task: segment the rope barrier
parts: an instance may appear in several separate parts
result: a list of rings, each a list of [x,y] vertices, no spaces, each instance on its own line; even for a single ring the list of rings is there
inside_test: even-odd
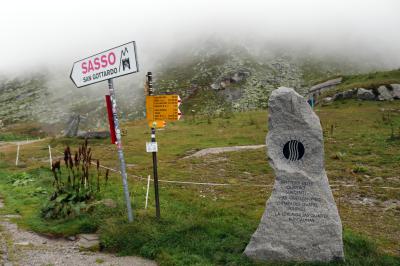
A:
[[[159,179],[159,182],[166,183],[174,184],[189,185],[194,185],[217,186],[224,187],[231,186],[254,187],[260,187],[264,188],[269,187],[273,187],[273,184],[260,184],[238,183],[237,184],[225,183],[203,182],[187,181],[171,180]],[[345,184],[330,184],[330,187],[334,188],[335,187],[347,187],[370,188],[374,188],[394,190],[400,190],[400,187],[391,187],[385,186],[379,187],[367,185]],[[107,169],[115,173],[121,173],[119,170],[99,164],[100,168]],[[136,178],[142,180],[148,180],[140,176],[129,173],[127,173],[128,176]],[[63,152],[50,146],[50,150],[53,150],[61,154],[65,154]],[[94,162],[90,163],[94,165],[98,165]],[[154,179],[150,179],[150,180],[154,182]],[[39,147],[44,148],[41,146],[34,146]],[[54,158],[59,158],[58,156]]]
[[[223,183],[203,182],[185,181],[169,180],[159,179],[158,182],[177,184],[199,185],[218,186],[236,186],[257,187],[272,187],[275,185],[271,184],[255,184],[237,183],[239,184]],[[371,188],[392,189],[396,190],[400,190],[400,187],[375,187],[367,185],[360,186],[352,184],[331,184],[330,187],[350,187]],[[121,173],[121,172],[115,169],[104,166],[100,164],[100,167],[117,173]],[[143,177],[128,173],[126,175],[131,176],[137,178],[141,180],[147,180],[147,178],[143,178]],[[64,153],[54,148],[51,148],[62,154]],[[92,162],[93,165],[96,165],[96,163]],[[150,179],[150,180],[154,182],[154,179]]]

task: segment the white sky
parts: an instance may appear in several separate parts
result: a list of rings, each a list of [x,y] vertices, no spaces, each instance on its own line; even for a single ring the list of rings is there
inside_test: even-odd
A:
[[[261,41],[268,40],[285,43],[310,45],[321,50],[343,50],[350,54],[359,52],[372,53],[385,60],[391,66],[400,67],[400,1],[392,0],[371,1],[367,0],[304,1],[300,0],[255,1],[245,0],[238,1],[228,0],[179,1],[175,0],[153,1],[149,0],[134,1],[110,0],[55,0],[51,1],[39,0],[2,0],[0,7],[0,73],[31,70],[41,66],[71,66],[74,61],[109,48],[134,40],[137,42],[139,59],[143,59],[144,64],[184,42],[194,38],[206,38],[211,35],[222,35],[239,40],[252,37]]]

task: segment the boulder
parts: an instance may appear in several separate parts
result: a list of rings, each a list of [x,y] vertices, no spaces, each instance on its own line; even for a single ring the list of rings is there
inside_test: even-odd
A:
[[[331,103],[333,101],[333,97],[325,97],[327,98],[323,98],[323,103]]]
[[[348,91],[343,92],[343,99],[350,99],[355,97],[357,93],[357,89],[352,89],[350,90],[346,90]]]
[[[400,84],[391,84],[392,90],[392,95],[394,99],[400,99]]]
[[[333,96],[333,99],[334,101],[344,99],[343,94],[344,93],[340,92],[336,94]]]
[[[266,204],[266,208],[259,225],[243,253],[254,260],[269,261],[335,261],[344,259],[341,222],[324,167],[324,146],[322,130],[319,118],[312,110],[306,100],[293,89],[282,87],[272,92],[269,101],[269,131],[266,139],[269,162],[277,175],[272,193]]]
[[[373,90],[369,90],[362,88],[358,88],[357,93],[357,98],[361,100],[374,100],[375,98],[375,96],[373,92],[371,91]]]
[[[383,101],[393,100],[393,98],[392,91],[391,91],[385,86],[379,86],[377,90],[379,95],[378,96],[378,100]]]
[[[334,95],[333,98],[334,101],[344,99],[351,99],[356,97],[357,93],[357,89],[350,89],[352,90],[343,91],[345,92],[340,92]]]
[[[77,135],[78,138],[97,139],[105,139],[110,137],[110,135],[109,131],[79,131],[79,132]]]
[[[100,241],[98,235],[94,234],[81,234],[79,235],[78,236],[79,240],[77,243],[77,244],[82,251],[99,251],[100,249]]]

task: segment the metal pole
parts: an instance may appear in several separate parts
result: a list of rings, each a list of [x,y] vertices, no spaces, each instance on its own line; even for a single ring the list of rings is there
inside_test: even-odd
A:
[[[156,214],[157,219],[160,219],[160,207],[159,198],[158,181],[157,160],[157,154],[156,152],[152,152],[153,166],[154,186],[155,194]],[[148,72],[147,74],[147,78],[149,89],[149,96],[152,96],[154,93],[152,79],[152,72]],[[153,126],[151,129],[151,142],[156,142],[156,130]]]
[[[108,83],[110,98],[111,99],[113,116],[114,124],[116,133],[116,137],[117,141],[116,141],[119,159],[120,161],[120,166],[122,178],[124,192],[127,209],[128,215],[128,221],[131,222],[133,221],[133,217],[130,199],[127,180],[126,166],[122,147],[122,141],[121,132],[119,128],[119,123],[117,111],[117,107],[114,89],[113,83],[113,79],[108,79]]]

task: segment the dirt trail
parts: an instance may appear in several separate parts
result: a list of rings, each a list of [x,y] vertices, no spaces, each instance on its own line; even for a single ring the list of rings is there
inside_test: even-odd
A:
[[[216,154],[220,153],[237,151],[244,150],[248,150],[264,148],[266,146],[264,145],[249,145],[247,146],[240,146],[220,147],[203,149],[191,155],[187,156],[182,159],[185,159],[195,157],[199,157],[204,156],[210,154]]]
[[[93,265],[150,266],[156,266],[156,263],[139,257],[128,256],[124,257],[118,257],[112,254],[93,252],[80,252],[77,244],[77,240],[73,241],[62,239],[51,239],[25,230],[19,229],[17,225],[9,220],[12,219],[18,219],[18,215],[0,215],[0,222],[1,227],[0,234],[0,265],[11,266],[21,265],[22,266],[28,265],[36,266],[53,265],[74,266]],[[0,209],[4,206],[0,198]]]
[[[14,149],[15,147],[19,145],[21,146],[33,144],[39,142],[47,141],[49,139],[44,138],[44,139],[27,140],[21,141],[0,141],[0,150],[4,151],[5,150],[10,149]]]

